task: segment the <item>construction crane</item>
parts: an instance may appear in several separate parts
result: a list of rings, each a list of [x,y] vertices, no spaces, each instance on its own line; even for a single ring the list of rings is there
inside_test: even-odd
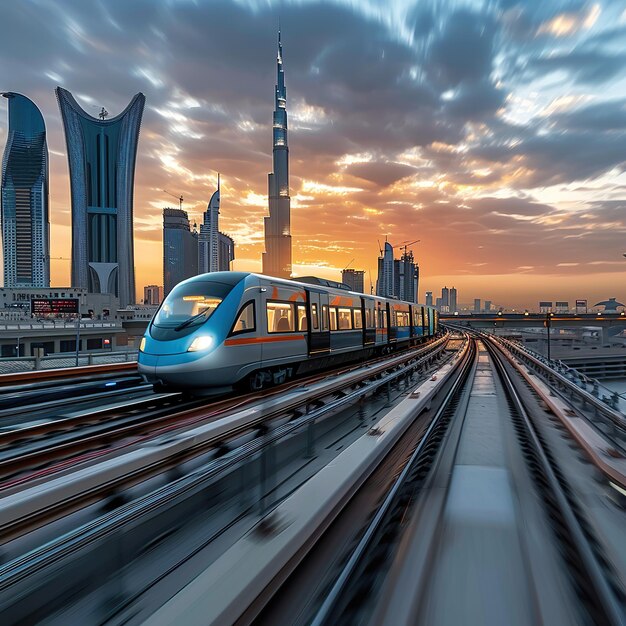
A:
[[[168,191],[163,189],[162,191],[167,194],[174,198],[176,198],[179,202],[179,209],[183,210],[182,209],[182,205],[184,199],[182,194],[178,195],[172,193]]]
[[[404,255],[406,255],[407,254],[408,246],[420,242],[421,240],[417,239],[419,240],[409,241],[405,241],[400,244],[401,245],[395,246],[398,247],[404,250]]]
[[[342,272],[346,270],[352,264],[355,259],[356,258],[352,258],[348,263],[342,270]]]

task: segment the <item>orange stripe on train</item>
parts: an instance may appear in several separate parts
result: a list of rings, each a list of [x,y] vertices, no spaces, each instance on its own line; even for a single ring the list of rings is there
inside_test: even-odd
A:
[[[304,335],[281,335],[273,337],[261,337],[239,338],[226,339],[224,343],[225,346],[240,345],[246,345],[262,343],[281,342],[287,341],[304,340]]]

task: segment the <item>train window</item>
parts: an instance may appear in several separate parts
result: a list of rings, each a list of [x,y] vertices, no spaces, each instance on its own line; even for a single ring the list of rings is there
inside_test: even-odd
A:
[[[338,330],[348,330],[352,329],[352,313],[351,309],[347,308],[338,308]]]
[[[395,311],[396,322],[397,327],[405,327],[409,326],[409,313],[404,311]]]
[[[294,305],[290,303],[268,301],[266,306],[268,331],[270,333],[292,332],[295,330],[294,313]]]
[[[324,305],[322,307],[322,311],[321,330],[327,331],[329,327],[328,312],[328,306]]]
[[[313,329],[317,330],[319,326],[318,319],[318,307],[316,303],[311,304],[311,309],[312,327]]]
[[[308,331],[308,326],[306,314],[306,307],[303,305],[297,305],[298,329],[300,331]]]
[[[359,309],[355,309],[353,310],[354,320],[354,328],[356,329],[360,329],[363,327],[362,320],[362,311]]]
[[[185,328],[199,325],[207,321],[226,296],[232,290],[232,286],[216,282],[202,281],[197,281],[189,284],[182,283],[176,286],[166,298],[153,319],[153,325],[165,329],[172,329],[177,333]]]
[[[231,331],[231,335],[239,333],[250,332],[255,330],[255,313],[254,302],[250,301],[242,308]]]
[[[333,331],[337,330],[338,327],[337,322],[337,309],[333,307],[329,309],[330,319],[330,330]]]
[[[388,327],[387,320],[387,312],[388,311],[384,310],[382,312],[382,321],[381,326],[386,329]]]

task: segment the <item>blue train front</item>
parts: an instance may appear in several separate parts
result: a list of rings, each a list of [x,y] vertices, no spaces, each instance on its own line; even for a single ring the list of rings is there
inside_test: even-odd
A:
[[[205,390],[228,389],[241,381],[253,390],[281,382],[295,375],[393,350],[397,347],[415,344],[437,332],[437,313],[428,307],[356,293],[336,288],[238,272],[217,272],[198,276],[179,283],[165,299],[149,326],[141,343],[138,361],[139,371],[159,389]]]

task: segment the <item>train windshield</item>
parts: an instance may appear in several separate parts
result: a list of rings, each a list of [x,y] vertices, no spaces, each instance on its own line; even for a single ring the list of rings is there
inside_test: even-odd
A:
[[[191,326],[199,325],[207,321],[233,287],[222,283],[198,281],[193,283],[181,284],[174,288],[164,301],[154,318],[153,323],[156,327],[172,329],[178,331]]]

